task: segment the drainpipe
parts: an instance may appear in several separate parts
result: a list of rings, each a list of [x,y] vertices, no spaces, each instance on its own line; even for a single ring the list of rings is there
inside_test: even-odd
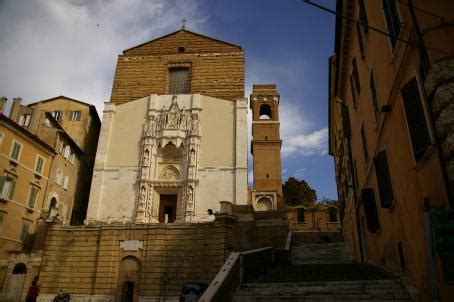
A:
[[[438,289],[438,283],[436,271],[435,254],[433,246],[432,229],[432,220],[430,210],[430,205],[429,198],[424,198],[424,221],[426,237],[426,244],[427,252],[429,259],[429,267],[431,280],[431,284],[433,299],[434,302],[439,302],[440,300]]]

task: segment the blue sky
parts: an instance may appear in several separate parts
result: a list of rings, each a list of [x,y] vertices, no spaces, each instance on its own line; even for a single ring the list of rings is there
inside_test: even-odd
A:
[[[334,175],[333,159],[327,154],[327,121],[328,57],[333,53],[334,37],[334,16],[297,0],[188,0],[184,1],[168,0],[104,0],[84,1],[80,0],[0,1],[0,94],[11,99],[16,96],[22,97],[25,104],[59,95],[63,95],[95,104],[101,117],[104,102],[108,101],[117,57],[123,50],[177,30],[181,27],[181,20],[186,18],[186,29],[242,46],[246,53],[246,97],[250,95],[252,84],[276,83],[281,96],[280,108],[283,174],[284,180],[291,176],[305,180],[317,191],[318,197],[337,198]],[[334,8],[336,0],[318,0],[314,2]]]

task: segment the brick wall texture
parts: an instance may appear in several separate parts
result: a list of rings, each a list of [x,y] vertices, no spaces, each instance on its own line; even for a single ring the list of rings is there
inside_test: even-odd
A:
[[[119,55],[112,89],[111,102],[120,103],[131,101],[152,94],[168,94],[169,68],[176,67],[190,67],[190,94],[198,93],[218,98],[234,101],[238,98],[244,97],[244,53],[241,47],[184,30],[176,32],[124,51],[122,55]]]

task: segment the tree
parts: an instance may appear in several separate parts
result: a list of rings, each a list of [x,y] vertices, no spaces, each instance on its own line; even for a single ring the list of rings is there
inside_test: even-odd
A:
[[[301,205],[306,206],[310,206],[314,204],[317,199],[316,191],[309,186],[305,180],[299,180],[293,177],[289,177],[287,181],[283,185],[283,192],[284,198],[287,204],[292,206]]]

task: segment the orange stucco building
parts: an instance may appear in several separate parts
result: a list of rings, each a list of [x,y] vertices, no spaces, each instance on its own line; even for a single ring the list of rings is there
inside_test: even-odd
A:
[[[448,25],[454,16],[454,4],[450,1],[379,1],[350,0],[337,2],[335,55],[330,58],[329,113],[329,142],[330,154],[335,157],[336,175],[344,235],[357,261],[372,262],[404,277],[420,299],[426,301],[440,296],[443,302],[454,295],[452,256],[452,246],[438,244],[433,237],[436,223],[434,213],[439,210],[448,224],[453,201],[454,167],[453,153],[454,121],[453,107],[454,51],[454,28]]]

